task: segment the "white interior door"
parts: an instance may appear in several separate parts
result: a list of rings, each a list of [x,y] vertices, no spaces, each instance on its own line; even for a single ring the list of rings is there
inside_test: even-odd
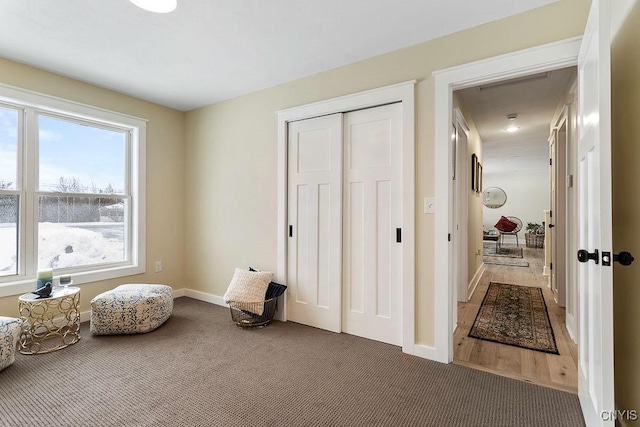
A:
[[[401,231],[402,225],[402,178],[401,155],[402,133],[401,128],[402,108],[399,103],[345,114],[344,137],[344,262],[343,285],[343,332],[396,345],[402,345],[401,297],[402,271],[401,267],[402,255]]]
[[[587,426],[614,426],[611,417],[602,417],[602,411],[614,411],[613,328],[612,266],[604,266],[600,257],[603,251],[611,251],[612,245],[611,201],[611,114],[609,4],[606,0],[593,0],[580,52],[578,67],[579,71],[578,170],[578,199],[579,209],[578,220],[579,248],[593,254],[597,259],[579,263],[578,271],[579,307],[580,316],[578,376],[579,384],[579,396]]]
[[[342,231],[341,227],[342,201],[342,113],[328,116],[288,123],[288,216],[289,220],[288,265],[287,283],[289,294],[287,301],[288,320],[336,332],[341,332],[341,289]]]

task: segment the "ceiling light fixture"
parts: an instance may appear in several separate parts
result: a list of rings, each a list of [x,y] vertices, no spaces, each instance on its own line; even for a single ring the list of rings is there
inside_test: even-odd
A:
[[[167,13],[171,12],[176,9],[177,5],[177,0],[128,0],[133,4],[145,10],[156,13]]]
[[[515,132],[519,130],[519,127],[514,124],[516,123],[513,123],[508,126],[505,130],[510,133],[511,133]],[[517,119],[518,115],[517,113],[510,113],[506,115],[506,117],[510,122],[514,122]]]

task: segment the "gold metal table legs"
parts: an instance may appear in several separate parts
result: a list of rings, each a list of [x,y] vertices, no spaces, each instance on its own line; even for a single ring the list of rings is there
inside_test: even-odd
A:
[[[76,343],[80,338],[79,288],[75,287],[56,289],[49,298],[37,299],[34,294],[25,294],[19,297],[19,306],[20,316],[23,321],[22,333],[19,342],[19,351],[23,354],[39,354],[55,351]]]

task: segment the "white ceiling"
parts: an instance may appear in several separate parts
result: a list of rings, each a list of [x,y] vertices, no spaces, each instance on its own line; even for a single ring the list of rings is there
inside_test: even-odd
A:
[[[174,108],[185,111],[317,73],[555,2],[556,0],[347,0],[178,0],[178,8],[171,14],[155,14],[143,11],[126,0],[0,0],[0,56]]]
[[[483,173],[500,173],[541,169],[548,169],[549,159],[548,141],[551,122],[555,112],[569,86],[575,73],[575,67],[533,75],[526,79],[507,80],[482,87],[474,87],[458,91],[462,104],[477,128],[483,143]],[[516,133],[510,133],[505,130],[510,124],[514,124],[520,128]],[[511,113],[518,113],[517,119],[510,121],[506,116]]]

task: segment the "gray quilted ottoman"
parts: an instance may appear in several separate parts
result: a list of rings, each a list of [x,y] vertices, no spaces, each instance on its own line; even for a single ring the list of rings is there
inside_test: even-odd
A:
[[[96,335],[134,334],[150,332],[162,325],[171,316],[173,305],[172,287],[166,285],[154,284],[127,284],[119,286],[112,290],[99,294],[91,300],[90,332]]]

